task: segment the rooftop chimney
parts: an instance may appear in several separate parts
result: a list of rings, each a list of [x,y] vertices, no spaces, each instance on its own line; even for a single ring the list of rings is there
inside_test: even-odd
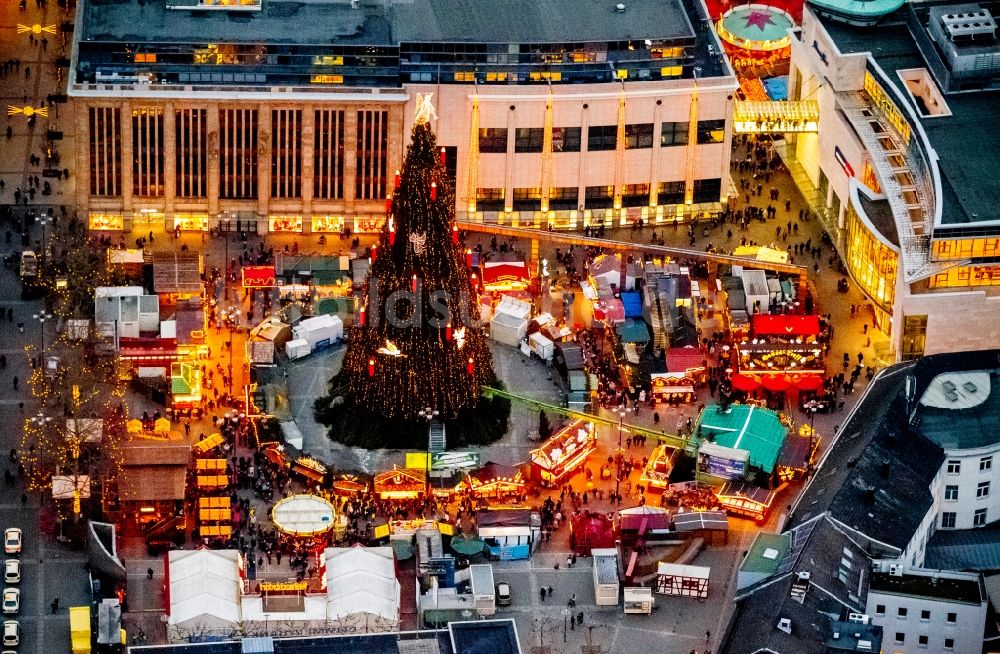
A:
[[[888,459],[884,459],[881,465],[880,471],[880,475],[882,479],[888,479],[890,471],[890,462]]]
[[[874,504],[875,498],[875,490],[876,490],[874,486],[868,486],[865,492],[864,498],[865,504]]]

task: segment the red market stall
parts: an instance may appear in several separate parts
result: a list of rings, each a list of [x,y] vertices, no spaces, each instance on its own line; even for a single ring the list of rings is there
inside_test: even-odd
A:
[[[592,549],[609,548],[615,547],[615,538],[613,521],[604,514],[595,512],[585,511],[570,520],[570,545],[574,553],[579,556],[589,556]]]
[[[357,497],[365,494],[368,490],[368,483],[361,478],[351,475],[344,475],[334,480],[333,485],[334,494],[349,497]]]
[[[755,391],[761,386],[761,382],[755,378],[739,373],[734,373],[731,378],[731,385],[733,390],[745,393],[750,393]]]
[[[818,317],[814,315],[780,314],[756,314],[751,317],[751,326],[749,334],[742,338],[737,348],[738,354],[739,370],[746,374],[779,374],[792,373],[799,374],[808,373],[821,374],[825,372],[824,349],[819,340],[821,329]]]
[[[524,259],[516,253],[503,253],[501,258],[494,257],[482,263],[480,271],[484,288],[488,291],[497,291],[524,290],[528,287],[530,280],[530,271]]]
[[[555,434],[537,449],[530,451],[531,478],[548,487],[555,487],[567,476],[583,464],[587,457],[597,449],[595,429],[594,424],[579,420],[570,424]]]
[[[242,286],[247,289],[262,288],[273,288],[276,284],[276,270],[274,265],[269,266],[244,266],[241,268],[242,278]]]

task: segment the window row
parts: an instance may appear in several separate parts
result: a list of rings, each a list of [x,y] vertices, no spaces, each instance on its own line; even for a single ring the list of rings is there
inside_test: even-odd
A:
[[[619,137],[618,125],[594,125],[587,128],[587,151],[612,151],[617,149]],[[624,125],[623,144],[625,150],[653,148],[655,131],[653,122]],[[519,153],[541,153],[544,148],[544,128],[515,128],[514,133],[514,152]],[[582,144],[582,129],[578,127],[553,127],[552,132],[552,152],[580,152]],[[506,153],[508,148],[508,128],[481,128],[479,134],[479,150],[483,153]],[[691,127],[689,122],[663,122],[660,131],[660,146],[679,146],[689,144]],[[723,143],[725,139],[725,119],[698,121],[696,129],[696,143],[701,144]]]
[[[260,138],[259,112],[253,109],[220,109],[218,115],[218,132],[209,130],[208,109],[177,109],[174,116],[174,135],[166,134],[163,108],[138,108],[131,110],[131,193],[140,197],[160,197],[166,194],[166,138],[173,138],[174,152],[172,159],[177,197],[203,198],[208,196],[208,158],[217,158],[219,163],[219,197],[227,199],[255,199],[258,194],[258,158],[267,156],[261,163],[270,166],[270,195],[276,198],[302,198],[303,148],[303,117],[300,109],[275,109],[271,111],[271,152]],[[90,195],[113,197],[122,195],[123,129],[121,110],[114,107],[91,107],[88,114]],[[383,199],[387,188],[388,146],[388,111],[358,111],[354,148],[356,170],[354,191],[357,200]],[[313,137],[313,194],[318,199],[343,199],[346,142],[344,110],[315,110]]]
[[[909,607],[897,607],[896,614],[896,619],[905,620],[909,617]],[[933,613],[928,609],[922,609],[920,612],[920,618],[921,622],[930,622]],[[949,625],[955,625],[957,622],[957,612],[947,612],[946,617],[946,623]],[[875,611],[877,617],[884,617],[886,614],[886,605],[877,603]]]
[[[946,465],[946,472],[950,475],[956,475],[961,473],[961,469],[962,461],[957,459],[948,459]],[[979,472],[986,472],[992,470],[992,455],[979,457]]]
[[[957,512],[946,511],[941,513],[941,529],[955,529],[957,521]],[[976,527],[986,526],[988,517],[988,508],[984,508],[976,509],[973,515],[973,526]]]
[[[580,208],[594,210],[614,208],[614,187],[609,185],[583,187],[583,205],[579,203],[580,189],[576,187],[552,187],[549,193],[549,210],[572,210]],[[512,201],[509,206],[516,211],[541,211],[541,187],[512,188]],[[692,203],[719,202],[721,192],[721,178],[694,180]],[[623,185],[621,191],[621,207],[637,207],[648,206],[650,199],[650,185],[645,183]],[[478,188],[477,193],[477,209],[481,211],[502,211],[506,209],[504,188]],[[672,181],[659,183],[656,204],[663,205],[677,205],[685,203],[685,181]]]

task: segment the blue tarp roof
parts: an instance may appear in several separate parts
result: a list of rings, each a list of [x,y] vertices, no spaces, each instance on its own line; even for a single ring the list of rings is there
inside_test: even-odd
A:
[[[626,319],[625,323],[616,328],[620,339],[624,343],[630,343],[643,344],[651,341],[648,328],[645,322],[641,320]]]
[[[625,292],[621,293],[621,299],[624,309],[624,314],[626,318],[637,318],[642,316],[642,306],[641,293],[632,291],[634,292]]]

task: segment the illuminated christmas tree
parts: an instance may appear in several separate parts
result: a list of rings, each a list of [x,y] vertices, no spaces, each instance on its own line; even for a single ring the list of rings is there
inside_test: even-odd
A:
[[[329,426],[332,439],[366,447],[423,446],[427,433],[415,427],[421,423],[420,413],[429,407],[447,424],[449,444],[493,441],[505,432],[509,405],[506,401],[482,399],[481,386],[497,384],[486,334],[478,319],[478,293],[454,224],[454,189],[445,172],[444,156],[428,123],[425,104],[417,117],[402,171],[395,176],[393,194],[387,202],[387,219],[373,252],[366,293],[350,336],[349,345],[341,372],[331,381],[332,393],[317,402],[317,418]]]

